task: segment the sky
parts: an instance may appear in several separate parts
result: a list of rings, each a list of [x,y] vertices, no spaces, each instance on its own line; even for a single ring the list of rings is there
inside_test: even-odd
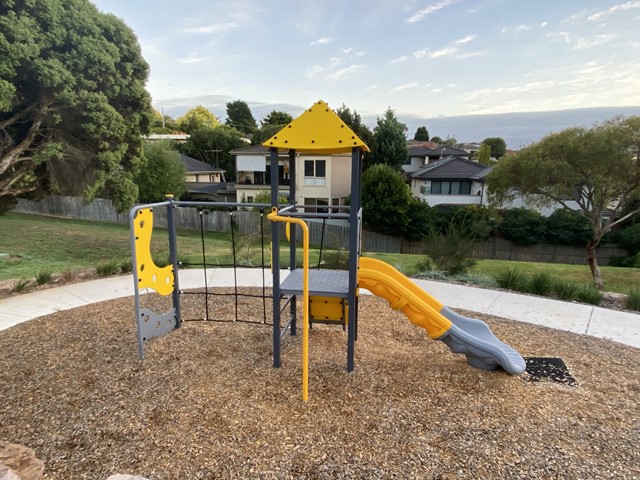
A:
[[[150,70],[148,86],[155,107],[174,117],[201,103],[220,117],[225,117],[225,102],[239,99],[248,102],[257,120],[275,108],[296,115],[321,98],[334,109],[344,104],[362,115],[369,125],[390,106],[411,130],[429,120],[474,116],[477,120],[506,119],[515,112],[542,112],[598,108],[589,112],[626,112],[640,105],[640,1],[474,0],[187,0],[177,1],[92,0],[101,11],[116,14],[136,33]],[[427,125],[432,135],[460,135],[455,132],[435,132]],[[573,118],[580,120],[579,110]]]

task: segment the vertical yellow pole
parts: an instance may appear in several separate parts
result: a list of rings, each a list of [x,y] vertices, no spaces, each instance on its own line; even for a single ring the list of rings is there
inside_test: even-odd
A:
[[[271,221],[283,222],[287,223],[287,234],[289,229],[289,224],[293,223],[300,225],[303,232],[303,306],[303,328],[302,351],[302,393],[303,401],[308,401],[308,373],[309,355],[308,351],[309,337],[309,232],[307,224],[301,219],[289,217],[281,216],[277,214],[277,210],[274,206],[271,213],[266,217]]]

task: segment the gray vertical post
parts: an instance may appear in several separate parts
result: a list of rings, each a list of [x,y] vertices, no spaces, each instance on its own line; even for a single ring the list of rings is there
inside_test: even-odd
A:
[[[351,188],[351,198],[349,222],[349,278],[348,301],[349,308],[348,317],[347,371],[351,373],[354,369],[355,339],[356,329],[356,300],[358,257],[359,246],[358,245],[358,213],[361,201],[360,196],[360,174],[361,152],[360,148],[356,147],[352,149]]]
[[[273,365],[276,369],[281,366],[281,353],[280,349],[281,345],[280,328],[280,276],[279,253],[279,224],[273,221],[271,225],[272,241],[272,265],[273,285],[272,289],[273,301]],[[279,186],[278,173],[278,149],[271,147],[270,152],[271,199],[272,207],[278,208]]]
[[[296,193],[296,154],[295,150],[289,150],[289,199],[290,203],[295,203]],[[296,225],[292,223],[290,231],[290,271],[296,270]],[[290,331],[291,335],[295,336],[297,332],[296,317],[297,310],[296,303],[297,296],[294,296],[290,303],[290,317],[291,315]],[[297,211],[294,207],[291,211]]]
[[[167,207],[167,221],[170,255],[169,260],[173,267],[174,281],[174,286],[172,294],[176,318],[176,328],[180,328],[181,324],[181,314],[180,301],[179,282],[178,259],[177,249],[176,232],[173,211],[175,207],[173,197],[168,195],[166,199],[170,202]]]

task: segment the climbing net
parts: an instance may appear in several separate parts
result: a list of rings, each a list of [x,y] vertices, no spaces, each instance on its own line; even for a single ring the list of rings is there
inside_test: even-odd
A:
[[[198,297],[204,300],[204,316],[200,318],[183,318],[182,321],[202,321],[228,323],[235,322],[268,325],[272,325],[267,316],[267,298],[270,302],[273,297],[266,285],[266,275],[271,273],[265,270],[270,267],[266,262],[265,249],[264,208],[259,208],[259,231],[251,235],[242,235],[238,233],[235,218],[238,211],[237,207],[228,208],[229,227],[231,240],[231,263],[218,262],[212,262],[208,258],[205,234],[206,230],[204,218],[209,213],[209,209],[198,206],[201,253],[201,261],[178,261],[179,268],[201,268],[204,279],[204,291],[180,290],[180,295],[186,297]],[[244,239],[249,247],[257,235],[260,240],[260,263],[256,266],[251,260],[242,264],[238,260],[239,237]],[[233,277],[232,293],[218,287],[210,287],[209,282],[209,274],[212,270],[222,268],[232,269]],[[249,289],[241,288],[238,284],[238,275],[243,273],[241,269],[258,268],[261,272],[261,286]],[[244,318],[238,310],[244,299],[258,299],[261,305],[261,319]],[[231,294],[233,298],[233,308],[234,314],[232,318],[220,313],[214,306],[220,301],[221,297],[228,298]],[[260,317],[260,312],[254,311],[255,316]],[[257,290],[261,293],[251,293]]]

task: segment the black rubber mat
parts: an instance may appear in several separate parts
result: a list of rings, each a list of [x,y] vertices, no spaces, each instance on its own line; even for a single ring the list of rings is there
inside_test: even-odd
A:
[[[533,382],[544,381],[550,381],[573,387],[578,386],[578,383],[569,371],[567,366],[564,361],[560,358],[532,357],[525,357],[526,367],[526,371],[529,375],[529,381]]]

